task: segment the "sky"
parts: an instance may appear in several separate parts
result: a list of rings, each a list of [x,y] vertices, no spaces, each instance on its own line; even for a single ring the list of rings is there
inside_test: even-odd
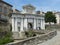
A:
[[[36,10],[43,11],[43,12],[50,11],[60,11],[60,0],[3,0],[6,2],[14,6],[12,7],[15,8],[21,11],[22,10],[22,6],[28,4],[30,4],[36,7]]]

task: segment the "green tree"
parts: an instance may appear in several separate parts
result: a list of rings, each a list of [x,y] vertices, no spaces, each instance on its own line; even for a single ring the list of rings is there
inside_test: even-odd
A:
[[[56,23],[56,18],[54,14],[52,12],[48,11],[49,12],[45,13],[45,22],[49,22],[50,26],[51,24],[51,22]]]

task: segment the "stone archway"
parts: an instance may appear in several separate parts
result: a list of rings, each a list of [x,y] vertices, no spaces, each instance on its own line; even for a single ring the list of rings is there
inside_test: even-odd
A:
[[[28,29],[33,29],[33,23],[28,23]]]

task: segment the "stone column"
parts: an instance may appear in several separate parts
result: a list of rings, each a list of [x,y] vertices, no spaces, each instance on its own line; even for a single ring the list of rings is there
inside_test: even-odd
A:
[[[17,25],[17,18],[16,16],[15,23],[15,31],[18,32]]]
[[[24,26],[27,28],[27,19],[25,20],[25,22],[23,21],[24,19],[23,18],[21,19],[21,31],[19,32],[19,37],[20,37],[20,39],[23,39],[26,38],[25,33],[23,28],[24,28]],[[23,24],[23,23],[25,23]],[[25,24],[25,25],[24,25]]]
[[[12,17],[12,28],[13,36],[12,34],[13,39],[20,39],[18,30],[17,29],[17,18]]]
[[[27,30],[28,28],[28,24],[27,19],[28,18],[24,19],[24,30]]]
[[[41,20],[41,29],[43,29],[42,24],[43,26],[42,18]]]
[[[41,29],[45,29],[45,23],[44,19],[41,19]]]
[[[43,29],[45,29],[45,20],[43,18]]]
[[[23,21],[23,17],[21,20],[21,31],[23,31],[23,24],[24,26]]]
[[[12,17],[12,32],[14,32],[15,28],[15,23],[14,25],[15,21],[14,23],[14,17]]]
[[[34,19],[34,25],[33,29],[36,29],[36,19]]]

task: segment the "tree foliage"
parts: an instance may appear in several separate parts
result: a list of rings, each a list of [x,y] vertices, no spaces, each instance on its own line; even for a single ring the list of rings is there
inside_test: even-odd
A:
[[[45,22],[47,22],[52,23],[50,22],[56,23],[56,17],[55,16],[52,12],[48,11],[49,12],[45,13]]]

